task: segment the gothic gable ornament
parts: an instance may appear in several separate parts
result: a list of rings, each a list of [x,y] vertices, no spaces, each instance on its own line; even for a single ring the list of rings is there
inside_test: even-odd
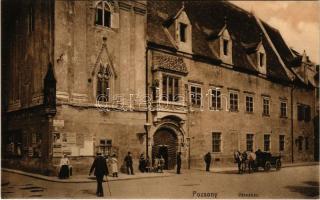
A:
[[[111,71],[112,71],[115,78],[117,78],[117,74],[115,70],[111,58],[110,60],[110,55],[107,46],[107,42],[106,44],[107,38],[105,37],[103,37],[103,42],[102,47],[99,53],[96,61],[93,67],[91,75],[94,76],[95,76],[97,68],[98,68],[102,65],[101,64],[107,65],[111,67]]]

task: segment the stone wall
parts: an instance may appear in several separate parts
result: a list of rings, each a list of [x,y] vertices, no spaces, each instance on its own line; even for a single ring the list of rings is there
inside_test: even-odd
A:
[[[112,79],[111,94],[118,95],[122,95],[128,98],[130,94],[134,94],[141,95],[145,94],[145,26],[146,22],[145,11],[145,3],[121,2],[116,1],[112,4],[111,27],[106,27],[95,25],[95,1],[57,1],[55,5],[55,59],[56,57],[55,70],[57,77],[57,96],[58,100],[66,102],[86,102],[95,103],[96,97],[96,77],[100,62],[101,63],[110,65],[113,73]]]
[[[111,154],[115,153],[119,161],[119,168],[123,163],[124,158],[128,151],[132,152],[133,157],[135,160],[134,165],[138,166],[138,159],[141,153],[145,152],[145,139],[140,137],[144,134],[145,112],[102,111],[97,108],[85,108],[66,105],[62,105],[57,107],[57,114],[54,119],[54,121],[60,121],[62,125],[57,124],[57,126],[54,125],[54,133],[59,133],[62,137],[59,143],[62,144],[60,154],[58,149],[54,149],[54,158],[61,158],[62,154],[69,154],[69,156],[74,162],[74,171],[88,171],[88,167],[92,164],[90,159],[94,158],[96,152],[99,151],[100,140],[105,139],[112,140]],[[84,170],[79,169],[80,165]]]
[[[264,145],[263,140],[264,134],[271,134],[271,154],[279,154],[279,135],[285,135],[285,150],[281,154],[285,162],[291,161],[291,87],[266,80],[265,78],[234,71],[230,69],[214,66],[185,59],[190,74],[185,78],[192,82],[197,82],[202,87],[203,103],[201,110],[195,108],[191,113],[188,122],[190,129],[189,133],[191,140],[191,154],[192,166],[198,166],[200,162],[203,165],[203,155],[212,149],[212,132],[221,132],[222,140],[222,153],[213,153],[214,161],[217,166],[224,161],[233,161],[233,151],[239,149],[242,151],[246,150],[246,133],[254,134],[254,150],[260,149],[263,150]],[[309,150],[304,149],[297,153],[297,146],[294,146],[294,155],[295,161],[301,161],[312,160],[313,153],[312,134],[313,126],[312,121],[308,122],[298,122],[297,117],[297,102],[305,103],[306,105],[310,105],[313,111],[313,104],[312,90],[298,89],[293,95],[293,108],[294,140],[301,131],[304,135],[309,137]],[[209,110],[209,89],[215,86],[221,87],[221,94],[225,94],[227,98],[222,97],[222,110],[216,111]],[[229,90],[234,90],[238,92],[239,96],[239,112],[234,112],[226,111],[227,107],[226,102],[229,106]],[[264,94],[270,97],[270,116],[263,116],[263,98]],[[245,98],[248,94],[254,97],[254,106],[253,113],[246,113],[246,107]],[[287,118],[280,118],[280,99],[285,99],[287,103]]]
[[[43,80],[47,71],[49,62],[51,62],[52,56],[52,24],[51,11],[52,1],[39,1],[35,2],[31,1],[24,1],[22,2],[16,2],[8,3],[9,7],[6,9],[11,9],[9,13],[5,18],[4,24],[9,24],[6,30],[8,38],[7,38],[5,43],[8,56],[3,58],[8,66],[5,73],[9,75],[6,91],[7,91],[6,98],[9,111],[18,110],[24,108],[28,108],[42,104],[43,96]]]

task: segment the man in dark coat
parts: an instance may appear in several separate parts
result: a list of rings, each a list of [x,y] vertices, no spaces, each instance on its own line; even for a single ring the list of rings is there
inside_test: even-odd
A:
[[[181,164],[181,152],[178,152],[177,157],[177,174],[180,174]]]
[[[109,172],[108,171],[108,170],[105,158],[100,154],[102,153],[97,153],[97,155],[92,165],[90,170],[89,175],[89,177],[94,169],[94,175],[96,176],[97,186],[97,191],[96,193],[98,197],[104,197],[103,190],[102,184],[104,175],[106,175],[107,176]]]
[[[133,168],[133,162],[131,154],[131,152],[128,152],[128,153],[124,160],[126,164],[127,172],[127,173],[129,176],[131,172],[131,175],[134,175]]]
[[[211,161],[211,153],[209,152],[204,156],[204,160],[206,164],[206,171],[209,172]]]

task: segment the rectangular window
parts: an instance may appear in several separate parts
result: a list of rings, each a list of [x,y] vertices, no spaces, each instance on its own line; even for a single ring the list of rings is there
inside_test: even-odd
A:
[[[279,151],[284,151],[284,150],[285,146],[284,148],[285,142],[285,136],[283,135],[279,135]]]
[[[96,9],[96,14],[95,23],[96,25],[100,25],[103,26],[103,9],[99,8]]]
[[[111,27],[111,12],[106,10],[104,10],[104,26],[107,27]]]
[[[226,57],[228,54],[228,43],[229,41],[225,39],[223,39],[223,52]]]
[[[110,86],[109,79],[99,78],[98,76],[97,85],[97,99],[98,101],[109,102],[110,100]]]
[[[254,139],[254,135],[252,134],[247,134],[246,137],[246,141],[247,151],[249,151],[253,152]]]
[[[32,33],[35,29],[35,21],[34,6],[32,5],[29,6],[28,22],[28,27],[29,33]]]
[[[260,57],[259,61],[259,65],[260,67],[264,66],[264,53],[259,53]]]
[[[298,105],[297,108],[298,113],[297,111],[298,115],[298,121],[303,121],[304,119],[305,114],[304,113],[305,110],[303,105]]]
[[[270,136],[271,135],[268,134],[264,135],[264,151],[270,151]]]
[[[309,150],[309,138],[307,137],[305,137],[305,150]]]
[[[100,152],[104,155],[111,155],[112,140],[108,139],[101,139],[100,141],[99,148]]]
[[[175,102],[179,101],[179,79],[175,77],[167,75],[165,75],[163,76],[162,85],[162,100],[164,101],[168,101]]]
[[[304,118],[305,122],[309,122],[311,119],[311,107],[307,105],[303,108],[305,108],[305,112],[303,113],[305,113],[305,117]]]
[[[230,111],[235,112],[233,111],[238,111],[238,93],[236,92],[230,92]]]
[[[265,115],[269,116],[270,113],[269,112],[270,99],[266,97],[263,97],[263,115]]]
[[[202,96],[201,91],[201,87],[193,86],[191,86],[191,103],[193,107],[200,107],[201,105],[201,100]]]
[[[246,96],[246,112],[251,113],[253,112],[253,97],[251,96]]]
[[[302,151],[302,148],[303,144],[302,146],[303,142],[303,137],[301,136],[299,136],[298,141],[298,150],[301,151]]]
[[[311,107],[307,105],[306,105],[301,104],[297,106],[298,114],[298,121],[302,121],[309,122],[311,119]]]
[[[213,133],[212,134],[212,152],[221,152],[221,133],[215,132]]]
[[[287,117],[287,102],[281,101],[280,106],[280,117]]]
[[[100,2],[97,7],[96,9],[95,18],[95,23],[96,25],[100,25],[106,27],[111,27],[111,13],[109,7],[106,2]]]
[[[179,26],[180,32],[180,41],[182,42],[186,42],[186,33],[187,25],[182,23],[180,23],[180,28]]]
[[[214,89],[212,89],[211,92],[211,107],[213,110],[217,110],[221,109],[221,93],[220,89],[216,88]]]

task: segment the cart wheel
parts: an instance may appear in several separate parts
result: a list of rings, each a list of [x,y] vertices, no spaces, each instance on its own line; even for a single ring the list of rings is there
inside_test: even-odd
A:
[[[269,171],[271,168],[271,163],[268,161],[266,161],[264,169],[265,171]]]
[[[276,170],[280,170],[281,168],[281,161],[278,159],[276,162]]]

